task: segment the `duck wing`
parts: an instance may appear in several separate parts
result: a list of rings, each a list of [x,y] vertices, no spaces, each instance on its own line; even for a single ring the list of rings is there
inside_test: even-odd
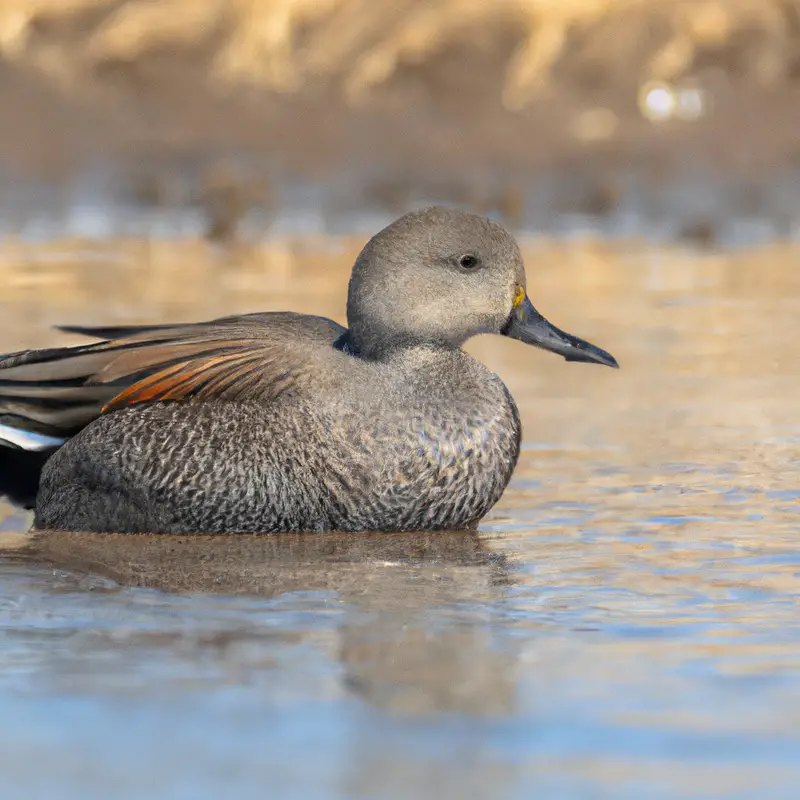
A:
[[[272,312],[224,318],[203,323],[146,327],[85,328],[69,327],[64,330],[103,337],[102,341],[81,346],[23,351],[0,357],[0,444],[30,450],[52,450],[104,412],[139,402],[201,398],[270,400],[290,388],[301,390],[318,369],[325,369],[328,359],[348,358],[332,347],[346,329],[329,319],[287,312]]]
[[[271,400],[287,390],[301,391],[318,375],[346,365],[350,358],[333,345],[347,330],[329,319],[287,312],[267,312],[220,319],[198,324],[98,328],[70,327],[65,330],[103,339],[83,346],[21,351],[0,357],[0,495],[25,508],[34,508],[42,468],[52,453],[102,413],[135,403],[201,398]]]

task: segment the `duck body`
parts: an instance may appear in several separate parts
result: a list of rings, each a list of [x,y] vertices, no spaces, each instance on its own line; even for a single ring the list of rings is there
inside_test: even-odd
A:
[[[549,324],[535,309],[526,295],[524,267],[517,243],[503,228],[490,220],[450,209],[432,208],[406,215],[370,239],[355,262],[348,292],[347,328],[325,318],[290,312],[255,313],[193,324],[106,328],[66,328],[101,340],[81,346],[19,352],[0,357],[0,495],[35,511],[35,527],[59,530],[188,533],[461,529],[474,526],[499,500],[512,475],[520,452],[521,426],[515,403],[500,378],[461,349],[465,341],[480,333],[501,334],[562,355],[567,360],[618,366],[610,354]]]
[[[468,354],[418,348],[380,363],[353,363],[333,376],[319,374],[303,395],[289,391],[273,401],[194,401],[131,406],[100,417],[55,453],[43,470],[35,521],[38,528],[100,531],[245,532],[462,529],[473,525],[499,500],[512,474],[519,453],[520,425],[515,405],[502,382]]]

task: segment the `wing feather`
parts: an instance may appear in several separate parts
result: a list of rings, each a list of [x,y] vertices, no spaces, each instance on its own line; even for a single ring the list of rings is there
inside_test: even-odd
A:
[[[103,335],[104,340],[80,346],[20,352],[0,357],[0,422],[38,435],[68,438],[101,414],[137,403],[170,401],[250,398],[269,401],[290,388],[300,392],[319,371],[336,368],[337,359],[350,358],[332,346],[346,329],[326,318],[289,313],[267,312],[187,325],[88,328],[73,326],[63,329],[92,336]]]

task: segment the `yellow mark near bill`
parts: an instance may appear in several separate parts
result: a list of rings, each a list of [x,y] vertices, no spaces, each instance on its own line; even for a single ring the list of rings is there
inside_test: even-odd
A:
[[[517,308],[525,299],[526,294],[523,286],[519,286],[513,299],[512,308]]]

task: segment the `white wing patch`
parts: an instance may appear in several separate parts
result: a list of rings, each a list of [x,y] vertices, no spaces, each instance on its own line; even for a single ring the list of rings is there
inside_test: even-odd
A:
[[[0,446],[9,446],[30,451],[41,451],[59,447],[65,443],[65,438],[54,437],[36,433],[16,428],[6,424],[0,423]]]

